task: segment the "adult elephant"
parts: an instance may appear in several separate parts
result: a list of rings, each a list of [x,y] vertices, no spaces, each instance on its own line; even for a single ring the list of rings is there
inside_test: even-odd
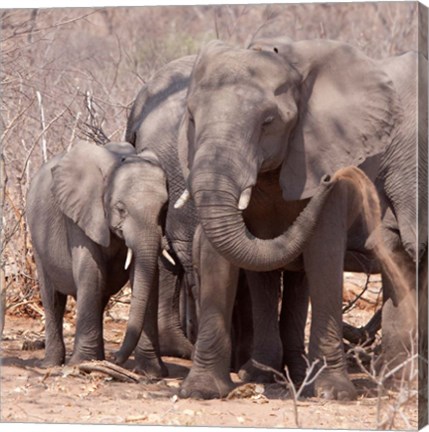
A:
[[[382,236],[395,265],[400,268],[405,279],[396,282],[368,250],[374,242],[374,238],[368,240],[368,234],[361,220],[356,221],[355,226],[351,229],[345,261],[345,270],[372,273],[382,273],[383,291],[383,313],[375,316],[364,329],[374,333],[380,324],[383,330],[382,346],[384,362],[393,367],[406,360],[412,348],[412,337],[416,330],[416,300],[425,298],[424,290],[427,283],[427,215],[427,147],[428,127],[426,119],[428,111],[427,100],[417,95],[427,94],[428,82],[428,69],[427,58],[417,52],[409,52],[404,54],[373,62],[375,66],[391,80],[400,105],[397,126],[390,142],[380,156],[377,165],[370,162],[363,165],[364,169],[372,173],[382,206]],[[294,62],[293,41],[282,38],[255,41],[252,45],[253,49],[275,51],[290,61]],[[286,319],[281,328],[283,332],[282,339],[290,335],[290,326]],[[303,329],[300,335],[298,346],[303,347]],[[420,301],[419,307],[424,307],[425,302]],[[420,339],[426,339],[424,333]],[[418,285],[419,293],[415,292]]]
[[[185,187],[183,174],[180,167],[177,150],[177,137],[179,125],[185,106],[187,90],[195,56],[187,56],[171,62],[158,70],[139,92],[134,102],[128,119],[125,140],[135,146],[137,152],[151,151],[155,154],[165,175],[168,198],[166,205],[165,228],[165,237],[167,241],[167,247],[175,262],[173,266],[167,262],[160,266],[160,284],[162,288],[160,295],[171,297],[169,293],[175,293],[171,305],[160,310],[158,319],[161,354],[190,358],[193,347],[190,341],[195,341],[197,320],[192,259],[192,242],[196,221],[196,213],[192,202],[187,203],[180,210],[173,207]],[[128,333],[120,350],[116,355],[117,362],[124,363],[138,342],[138,337],[143,328],[141,325]],[[182,303],[182,315],[187,321],[181,322],[176,311],[179,306],[180,294],[189,300]],[[144,312],[142,308],[135,308],[130,316],[133,321]],[[145,236],[146,230],[140,235]],[[184,329],[188,337],[185,337]]]
[[[255,42],[250,49],[235,49],[216,40],[202,49],[195,63],[187,99],[187,110],[182,121],[179,137],[179,154],[203,230],[201,251],[218,264],[202,274],[201,319],[192,368],[181,389],[181,396],[215,397],[224,395],[232,386],[226,366],[230,348],[227,337],[237,266],[256,273],[254,280],[266,287],[265,291],[253,288],[251,293],[278,292],[271,272],[281,268],[305,270],[312,303],[312,323],[310,343],[310,359],[325,357],[328,366],[315,382],[315,394],[328,398],[353,399],[357,394],[347,375],[342,342],[341,309],[342,275],[347,249],[367,255],[361,221],[350,224],[347,188],[340,185],[320,199],[318,187],[321,178],[346,166],[359,166],[383,191],[384,240],[390,247],[399,246],[415,261],[419,260],[428,244],[426,231],[416,240],[415,217],[418,208],[415,202],[415,131],[406,118],[415,116],[414,111],[405,111],[401,96],[381,63],[371,59],[349,45],[332,41],[311,41],[291,42],[279,39]],[[408,66],[416,65],[416,55],[410,54],[404,57]],[[397,182],[400,175],[410,176],[411,180]],[[394,174],[395,167],[405,170]],[[329,211],[321,211],[324,203]]]
[[[27,198],[27,218],[31,235],[45,315],[46,351],[43,364],[47,367],[64,364],[66,355],[62,329],[63,317],[67,296],[73,296],[77,302],[76,330],[74,348],[69,363],[74,364],[88,360],[104,358],[103,330],[103,312],[110,296],[119,291],[130,278],[132,287],[131,309],[127,332],[144,324],[144,330],[135,354],[138,368],[151,377],[166,376],[167,370],[160,357],[157,337],[158,283],[158,258],[161,252],[162,236],[166,204],[168,199],[165,175],[155,154],[149,151],[142,152],[137,155],[133,146],[128,143],[111,143],[101,146],[80,140],[67,152],[54,158],[43,165],[32,181]],[[127,250],[132,251],[133,259],[127,254]],[[137,307],[141,313],[133,313]]]

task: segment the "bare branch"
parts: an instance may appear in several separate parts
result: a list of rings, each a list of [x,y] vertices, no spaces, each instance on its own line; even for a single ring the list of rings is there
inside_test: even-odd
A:
[[[43,161],[46,162],[47,160],[47,147],[45,135],[46,128],[45,121],[44,111],[42,103],[42,97],[39,91],[36,91],[36,94],[38,102],[40,112],[41,122],[42,133],[41,134],[41,141],[42,151]]]
[[[122,382],[135,383],[142,381],[143,377],[127,370],[119,366],[104,360],[99,361],[93,361],[81,363],[79,366],[79,370],[86,373],[97,372],[101,372],[106,374],[117,380]]]
[[[66,107],[66,108],[50,121],[37,137],[35,140],[33,145],[30,150],[25,161],[21,172],[18,178],[21,181],[26,171],[27,165],[29,162],[31,156],[40,139],[47,130],[60,118],[61,118],[68,109],[71,104],[70,102],[70,105]]]
[[[27,29],[20,32],[21,31],[15,31],[12,35],[8,37],[3,39],[3,42],[7,41],[16,37],[29,34],[29,33],[33,34],[53,29],[73,23],[77,21],[82,20],[100,11],[100,9],[96,9],[96,10],[82,16],[68,20],[55,24],[49,26],[37,28],[36,29],[32,28],[28,30]]]

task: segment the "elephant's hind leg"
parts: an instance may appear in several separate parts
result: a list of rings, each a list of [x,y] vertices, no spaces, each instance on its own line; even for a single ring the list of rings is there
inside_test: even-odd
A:
[[[282,361],[282,344],[279,332],[278,312],[280,296],[280,272],[276,271],[270,272],[252,272],[248,271],[246,274],[251,295],[252,313],[254,323],[253,330],[253,346],[251,358],[240,368],[239,375],[242,380],[248,382],[274,382],[273,373],[262,369],[256,365],[258,363],[267,366],[277,371],[281,371]]]
[[[62,365],[65,361],[65,347],[63,337],[63,319],[67,298],[67,296],[55,290],[54,285],[46,274],[36,254],[36,260],[39,276],[39,282],[42,301],[45,313],[45,357],[42,363],[42,367],[50,367]]]
[[[285,271],[283,281],[283,295],[282,306],[280,316],[280,331],[283,347],[283,364],[288,368],[289,374],[293,382],[298,386],[302,383],[305,377],[307,367],[305,347],[305,327],[307,318],[309,298],[309,293],[307,280],[304,272],[299,272]]]

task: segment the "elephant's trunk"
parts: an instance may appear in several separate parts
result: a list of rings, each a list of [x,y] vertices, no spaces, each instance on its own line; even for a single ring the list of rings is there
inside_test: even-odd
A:
[[[239,198],[242,191],[229,177],[215,174],[209,176],[205,173],[191,174],[191,187],[200,222],[208,238],[214,247],[227,259],[237,266],[251,271],[271,271],[282,267],[291,262],[301,254],[306,243],[315,229],[319,215],[335,181],[328,176],[323,177],[318,190],[308,204],[288,230],[276,238],[267,240],[254,237],[248,230],[243,220],[242,213],[238,208]]]
[[[132,293],[128,323],[123,343],[120,349],[115,355],[115,359],[117,363],[121,364],[125,362],[138,344],[140,338],[147,313],[152,313],[157,314],[157,311],[147,311],[147,306],[150,294],[154,289],[156,290],[159,276],[157,263],[161,245],[161,233],[158,226],[154,226],[153,230],[145,229],[144,232],[153,234],[149,236],[145,236],[144,245],[138,248],[131,245],[130,246],[133,251],[134,261],[132,265],[130,278],[132,289]]]

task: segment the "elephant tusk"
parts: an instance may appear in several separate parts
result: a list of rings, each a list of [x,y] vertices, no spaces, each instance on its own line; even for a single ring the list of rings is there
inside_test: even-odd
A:
[[[126,271],[130,265],[133,255],[132,249],[128,248],[127,255],[124,268]]]
[[[176,264],[174,260],[167,250],[165,249],[163,249],[162,254],[171,264],[175,266]]]
[[[182,208],[190,198],[190,194],[188,190],[186,188],[174,205],[174,208],[177,209]]]
[[[248,207],[250,200],[252,191],[252,187],[248,187],[241,193],[238,204],[238,209],[242,211],[246,209]]]

